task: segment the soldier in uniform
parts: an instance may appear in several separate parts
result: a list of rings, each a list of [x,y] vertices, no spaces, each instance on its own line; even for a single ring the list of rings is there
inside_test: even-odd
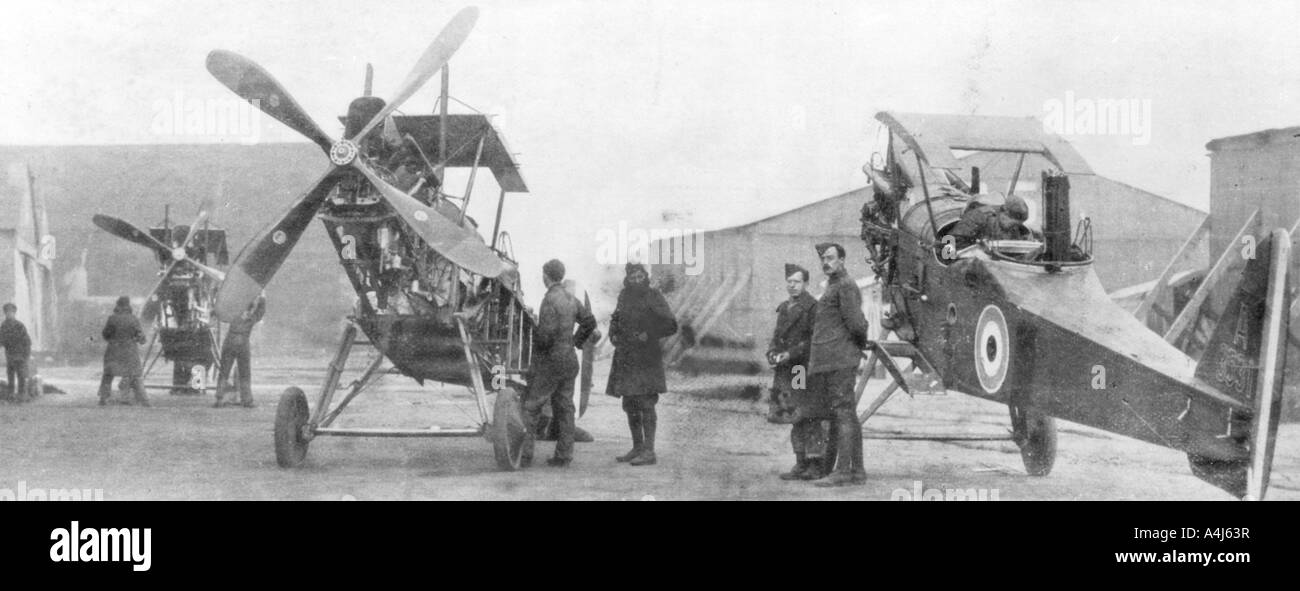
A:
[[[143,386],[141,361],[137,347],[145,341],[139,320],[132,311],[129,296],[121,296],[117,301],[113,313],[108,320],[101,334],[107,345],[104,358],[104,369],[98,394],[100,406],[105,405],[110,397],[112,382],[115,376],[119,376],[134,392],[134,401],[142,406],[150,406]]]
[[[839,458],[833,476],[817,486],[839,486],[865,483],[861,426],[856,413],[855,385],[856,371],[862,359],[861,353],[868,341],[867,324],[862,309],[861,292],[844,267],[845,251],[842,246],[832,243],[822,243],[815,246],[828,279],[827,288],[815,306],[808,389],[801,394],[810,399],[809,406],[820,412],[827,406],[833,413]]]
[[[1007,198],[1003,204],[998,206],[979,203],[974,203],[966,210],[961,219],[950,233],[956,240],[955,247],[959,250],[968,247],[981,240],[1023,240],[1032,239],[1032,234],[1024,224],[1028,217],[1028,207],[1023,199],[1013,194]]]
[[[553,419],[557,432],[555,454],[546,463],[551,466],[566,467],[572,462],[575,433],[575,411],[573,402],[574,384],[579,372],[578,359],[574,348],[581,348],[597,326],[596,320],[587,308],[564,288],[565,268],[561,261],[552,259],[543,265],[543,276],[547,291],[539,309],[538,324],[533,336],[534,355],[531,376],[523,406],[526,435],[522,451],[523,465],[531,465],[538,422],[544,407],[549,404],[553,411]]]
[[[825,468],[823,458],[826,451],[826,435],[821,420],[797,420],[791,394],[796,388],[795,379],[800,380],[799,388],[806,388],[806,368],[810,349],[816,300],[805,290],[810,273],[798,265],[786,264],[785,268],[787,288],[790,298],[777,307],[778,318],[767,356],[774,369],[772,396],[768,420],[777,423],[792,423],[790,439],[796,460],[794,469],[780,475],[782,480],[813,479],[824,476]]]
[[[606,394],[621,398],[633,441],[633,448],[629,453],[616,457],[617,461],[639,466],[656,464],[655,437],[657,423],[656,405],[660,394],[667,389],[659,340],[677,332],[677,323],[663,296],[649,285],[649,273],[642,264],[627,263],[624,288],[620,293],[609,326],[610,339],[615,348]]]
[[[7,385],[6,398],[14,403],[23,401],[27,391],[28,365],[31,349],[31,340],[24,324],[16,318],[17,306],[12,303],[5,303],[3,307],[4,321],[0,325],[0,346],[5,348],[7,371]]]
[[[247,408],[255,407],[251,390],[250,334],[252,330],[265,314],[266,304],[264,295],[259,294],[246,310],[230,322],[227,334],[222,345],[216,400],[214,407],[221,407],[226,404],[223,397],[233,389],[229,383],[230,373],[238,363],[238,388],[240,396],[239,404]]]
[[[806,286],[810,276],[808,271],[797,265],[785,264],[785,270],[787,291],[790,297],[777,307],[777,322],[766,356],[774,371],[774,377],[769,404],[768,422],[777,423],[792,423],[791,415],[793,411],[790,395],[794,366],[806,366],[812,330],[812,312],[817,300],[807,293]]]

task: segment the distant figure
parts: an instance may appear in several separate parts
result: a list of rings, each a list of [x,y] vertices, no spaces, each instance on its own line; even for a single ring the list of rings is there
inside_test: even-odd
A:
[[[266,302],[264,295],[259,294],[246,310],[229,323],[228,331],[222,346],[217,392],[214,407],[221,407],[225,405],[224,396],[233,389],[229,383],[231,371],[238,365],[238,388],[240,396],[239,404],[247,409],[255,407],[251,389],[250,335],[253,328],[265,316]]]
[[[656,405],[660,394],[667,389],[659,340],[677,332],[677,323],[664,297],[649,285],[649,273],[642,264],[627,263],[624,288],[620,293],[609,325],[609,336],[615,348],[606,394],[621,398],[633,441],[633,450],[615,459],[635,466],[656,464],[655,435],[657,423]]]
[[[7,368],[7,385],[4,395],[4,399],[11,402],[22,402],[25,398],[28,375],[28,364],[31,348],[31,341],[24,324],[16,319],[17,306],[12,303],[5,303],[3,307],[4,321],[0,325],[0,347],[5,347]]]
[[[694,325],[694,315],[687,314],[682,319],[679,326],[680,332],[680,340],[683,348],[689,349],[697,345],[697,337]]]
[[[539,310],[537,327],[533,334],[534,357],[532,364],[532,372],[523,406],[523,411],[527,434],[522,449],[522,461],[525,466],[531,464],[537,427],[544,406],[550,405],[557,434],[554,455],[546,463],[551,466],[566,467],[572,462],[575,436],[575,410],[573,402],[574,385],[580,370],[575,348],[581,348],[596,327],[596,320],[585,306],[563,287],[565,268],[561,261],[552,259],[543,266],[543,277],[547,290]]]
[[[134,399],[137,404],[148,407],[149,403],[145,393],[142,377],[142,368],[138,347],[146,341],[138,319],[133,313],[129,297],[121,296],[117,301],[113,312],[101,333],[107,345],[104,357],[104,369],[98,394],[101,407],[106,404],[111,395],[112,383],[115,376],[120,377],[134,392]]]

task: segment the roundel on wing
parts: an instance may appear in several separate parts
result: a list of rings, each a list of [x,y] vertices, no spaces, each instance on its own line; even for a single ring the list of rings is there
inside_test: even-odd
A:
[[[974,350],[974,360],[976,371],[981,387],[989,394],[998,393],[1007,377],[1011,354],[1009,334],[1005,317],[998,307],[990,304],[983,309],[976,324]]]

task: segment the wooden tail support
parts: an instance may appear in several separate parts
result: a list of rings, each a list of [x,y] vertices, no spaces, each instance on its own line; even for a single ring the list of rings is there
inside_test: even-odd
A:
[[[899,340],[879,340],[869,344],[869,352],[865,354],[867,362],[866,367],[856,386],[855,396],[859,401],[871,376],[874,375],[877,364],[882,364],[893,381],[859,416],[860,421],[864,423],[900,388],[910,395],[945,395],[947,392],[941,377],[920,351],[913,344]],[[899,362],[899,358],[911,360],[911,366],[904,369]]]

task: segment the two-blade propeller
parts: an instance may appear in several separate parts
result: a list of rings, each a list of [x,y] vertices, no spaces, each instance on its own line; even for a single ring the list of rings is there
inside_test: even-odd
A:
[[[478,17],[478,9],[470,7],[460,11],[430,44],[391,100],[354,137],[332,141],[272,76],[248,58],[226,51],[214,51],[207,58],[207,69],[224,85],[274,118],[302,134],[322,148],[335,166],[294,202],[281,219],[261,229],[238,255],[218,293],[216,311],[218,318],[231,319],[242,313],[276,273],[336,184],[343,178],[345,169],[351,167],[364,175],[405,223],[436,251],[453,263],[479,275],[497,277],[507,269],[498,255],[479,240],[472,230],[466,229],[387,183],[360,154],[365,137],[443,68],[471,31]]]
[[[109,233],[134,243],[144,246],[157,254],[169,257],[170,261],[155,285],[150,291],[146,302],[157,303],[161,290],[181,263],[186,263],[219,281],[223,281],[227,277],[221,271],[206,265],[189,256],[187,249],[198,234],[199,229],[209,216],[211,209],[211,200],[204,200],[194,222],[190,227],[184,240],[177,246],[169,246],[131,224],[121,219],[101,214],[94,215],[92,219],[94,224]],[[151,315],[159,307],[146,305],[146,309]],[[152,321],[152,316],[145,316],[145,322]]]

